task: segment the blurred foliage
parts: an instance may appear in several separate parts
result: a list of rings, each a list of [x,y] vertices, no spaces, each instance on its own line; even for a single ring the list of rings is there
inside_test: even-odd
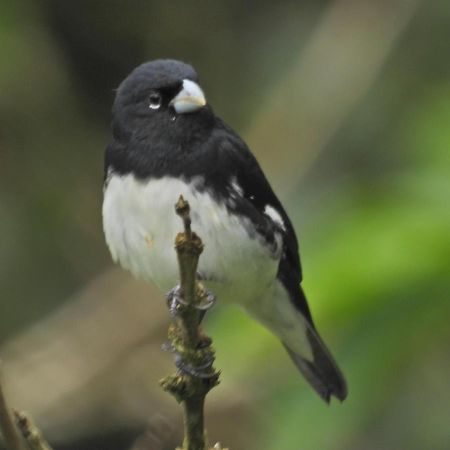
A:
[[[303,175],[282,198],[299,233],[306,289],[315,320],[348,377],[350,396],[343,404],[326,407],[304,383],[275,339],[235,308],[220,306],[207,319],[208,332],[214,337],[224,386],[232,379],[242,379],[241,390],[252,394],[252,421],[233,425],[244,428],[255,448],[279,450],[356,449],[450,449],[450,383],[450,329],[447,324],[450,311],[450,67],[447,48],[450,37],[450,6],[445,0],[418,3],[415,13],[389,52],[379,74]],[[0,338],[4,341],[42,319],[111,264],[101,231],[102,166],[103,150],[109,138],[109,110],[115,86],[137,63],[158,57],[176,57],[193,63],[200,73],[202,84],[217,113],[244,136],[265,96],[294,66],[324,14],[339,1],[240,1],[220,2],[158,1],[104,2],[41,0],[0,3],[0,234],[0,287]],[[271,164],[283,150],[283,143],[262,161],[270,179]],[[285,116],[296,115],[296,105],[286,98]],[[350,18],[354,2],[347,2]],[[274,184],[283,186],[281,176]]]

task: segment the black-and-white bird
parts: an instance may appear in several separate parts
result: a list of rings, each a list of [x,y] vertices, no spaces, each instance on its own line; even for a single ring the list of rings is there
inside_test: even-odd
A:
[[[296,234],[290,220],[252,153],[242,139],[214,113],[198,83],[198,77],[192,66],[175,60],[156,60],[140,65],[123,81],[117,91],[113,107],[112,141],[106,149],[103,212],[104,233],[113,259],[138,277],[152,282],[164,291],[168,291],[178,280],[178,265],[173,245],[174,237],[180,230],[180,221],[174,212],[174,205],[180,194],[189,201],[192,213],[192,226],[205,245],[198,270],[202,279],[221,301],[236,301],[252,316],[282,341],[293,361],[320,396],[328,402],[332,395],[343,401],[347,394],[345,379],[315,328],[301,285],[302,277]]]

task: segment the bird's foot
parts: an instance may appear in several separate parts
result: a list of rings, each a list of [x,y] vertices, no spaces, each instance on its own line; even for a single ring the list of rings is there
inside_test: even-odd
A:
[[[175,352],[175,364],[179,371],[185,374],[195,377],[203,379],[208,379],[216,377],[217,373],[215,372],[213,367],[214,357],[212,353],[204,356],[200,364],[194,364],[185,360],[181,354]]]
[[[170,341],[166,341],[162,346],[162,350],[174,354],[176,367],[181,373],[204,379],[211,379],[218,375],[213,368],[214,358],[214,352],[209,348],[212,342],[210,338],[200,333],[195,354],[191,352],[186,353],[183,346]]]
[[[176,286],[169,291],[166,295],[169,310],[172,316],[176,316],[179,310],[183,305],[187,305],[187,304],[183,299],[181,293],[181,287],[178,283]]]
[[[198,283],[197,290],[197,300],[195,303],[195,308],[201,311],[206,311],[210,309],[215,303],[216,299],[215,295],[208,290],[200,283]],[[180,284],[178,284],[169,291],[166,295],[167,300],[169,309],[172,315],[175,316],[181,307],[188,305],[184,300],[182,296]]]
[[[198,310],[207,312],[206,311],[208,310],[214,305],[216,301],[216,297],[212,292],[208,290],[200,283],[198,283],[197,290],[197,302],[195,306]]]
[[[161,346],[161,350],[165,352],[173,353],[176,351],[175,347],[172,342],[168,340],[169,341],[165,341]]]

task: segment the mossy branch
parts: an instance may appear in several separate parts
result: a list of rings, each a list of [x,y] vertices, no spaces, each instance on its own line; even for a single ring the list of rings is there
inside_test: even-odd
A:
[[[214,352],[211,339],[201,333],[200,326],[201,319],[204,313],[199,306],[203,304],[208,293],[197,280],[197,271],[198,261],[203,249],[202,241],[191,229],[190,208],[188,203],[181,195],[175,206],[176,213],[182,218],[184,226],[184,232],[178,233],[175,239],[175,247],[178,259],[180,277],[179,296],[178,302],[170,304],[170,309],[174,318],[173,322],[169,328],[169,338],[172,350],[176,353],[178,372],[161,380],[162,387],[173,395],[177,401],[183,405],[184,431],[184,438],[182,450],[205,450],[204,404],[207,393],[219,383],[219,373],[213,368]],[[219,443],[214,448],[221,448]]]

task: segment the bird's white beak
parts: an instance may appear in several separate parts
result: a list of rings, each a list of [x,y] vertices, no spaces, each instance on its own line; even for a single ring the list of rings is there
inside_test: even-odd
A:
[[[176,113],[181,114],[194,112],[202,107],[206,105],[206,100],[204,94],[202,90],[198,84],[188,79],[184,79],[181,91],[176,95],[170,103],[171,106],[175,109]]]

